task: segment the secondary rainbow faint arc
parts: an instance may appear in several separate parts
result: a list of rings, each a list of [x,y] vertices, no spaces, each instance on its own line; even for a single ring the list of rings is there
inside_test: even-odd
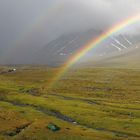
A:
[[[102,42],[112,35],[129,26],[139,21],[140,19],[140,14],[138,14],[127,18],[116,24],[110,28],[106,31],[101,34],[97,37],[92,40],[78,50],[73,56],[68,59],[69,60],[65,62],[67,63],[64,63],[62,67],[55,76],[54,79],[53,78],[50,84],[50,88],[51,87],[65,74],[69,68],[73,65],[83,56],[92,49],[96,47]]]
[[[41,23],[42,25],[45,21],[46,20],[53,17],[54,16],[55,16],[58,11],[56,11],[63,7],[62,3],[59,2],[55,0],[52,0],[51,6],[47,8],[45,12],[44,10],[44,13],[35,19],[35,21],[34,21],[28,25],[27,29],[23,32],[21,32],[17,38],[12,42],[11,41],[12,47],[9,48],[6,52],[2,54],[4,56],[2,57],[6,56],[10,55],[8,54],[11,53],[15,49],[20,47],[20,44],[24,43],[25,39],[29,39],[33,32],[39,28],[40,26],[41,28]]]

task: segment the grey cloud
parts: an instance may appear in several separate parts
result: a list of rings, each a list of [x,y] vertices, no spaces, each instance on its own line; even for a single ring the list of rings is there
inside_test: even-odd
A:
[[[71,32],[76,32],[91,29],[101,30],[105,30],[117,22],[127,17],[135,14],[140,12],[140,0],[9,0],[1,0],[0,3],[0,55],[5,54],[4,52],[10,51],[14,49],[16,50],[14,54],[16,54],[18,50],[26,52],[27,49],[34,49],[40,47],[45,44],[61,35],[70,33]],[[126,30],[127,33],[131,33],[135,34],[140,27],[137,23],[135,26],[131,28]],[[40,19],[41,23],[38,23]]]

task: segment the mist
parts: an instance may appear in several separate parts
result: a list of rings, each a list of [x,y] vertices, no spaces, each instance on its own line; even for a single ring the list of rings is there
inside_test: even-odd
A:
[[[92,29],[99,31],[105,31],[113,25],[127,17],[134,15],[140,12],[140,0],[124,0],[126,1],[119,0],[115,1],[109,0],[85,0],[87,1],[79,0],[38,0],[26,0],[22,1],[16,0],[5,0],[0,2],[0,21],[1,19],[0,26],[0,61],[4,63],[8,60],[14,60],[10,62],[12,62],[16,59],[21,57],[22,59],[30,57],[32,55],[31,52],[37,51],[45,45],[51,41],[63,35],[78,32],[80,32]],[[140,24],[139,22],[132,27],[123,31],[126,34],[139,34]]]

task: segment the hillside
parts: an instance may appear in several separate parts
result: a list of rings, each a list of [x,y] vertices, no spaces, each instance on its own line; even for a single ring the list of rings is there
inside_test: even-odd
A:
[[[110,67],[125,68],[140,68],[140,47],[134,49],[130,49],[119,53],[114,53],[103,58],[91,58],[80,64],[82,66],[88,66],[103,67]]]

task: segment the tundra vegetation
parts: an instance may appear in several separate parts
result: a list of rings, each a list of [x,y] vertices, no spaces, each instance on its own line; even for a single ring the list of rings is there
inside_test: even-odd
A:
[[[17,66],[15,72],[2,72],[12,68],[12,66],[0,66],[0,136],[0,140],[140,140],[140,69],[111,68],[74,68],[69,71],[51,87],[49,85],[50,82],[56,74],[59,68],[50,68],[46,66]],[[60,128],[59,130],[54,132],[47,128],[47,125],[51,122]]]

